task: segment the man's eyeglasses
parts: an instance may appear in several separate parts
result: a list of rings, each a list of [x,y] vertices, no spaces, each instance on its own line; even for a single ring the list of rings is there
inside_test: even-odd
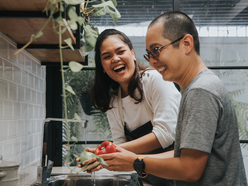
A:
[[[152,51],[146,52],[148,53],[143,55],[145,59],[149,62],[151,56],[154,58],[158,57],[160,53],[160,50],[165,47],[176,42],[181,40],[184,36],[181,37],[175,40],[170,43],[160,47],[156,47],[151,50]]]

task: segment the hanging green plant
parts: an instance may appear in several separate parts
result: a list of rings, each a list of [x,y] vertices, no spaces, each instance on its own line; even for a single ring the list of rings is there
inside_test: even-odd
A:
[[[107,1],[101,0],[102,3],[92,5],[94,1],[95,4],[97,1],[83,0],[47,0],[47,5],[44,10],[47,14],[48,18],[46,22],[43,26],[37,33],[32,35],[29,42],[23,47],[17,51],[14,55],[15,55],[24,49],[29,45],[36,39],[43,35],[43,30],[51,20],[53,23],[53,29],[56,34],[61,35],[67,30],[67,26],[69,26],[71,30],[75,30],[79,29],[78,24],[83,28],[83,35],[85,42],[85,52],[89,52],[93,50],[95,46],[96,40],[99,34],[98,28],[91,24],[90,17],[95,16],[100,16],[108,14],[112,17],[114,25],[121,16],[119,12],[116,8],[117,4],[116,0],[111,0]],[[62,48],[70,47],[73,51],[74,49],[72,45],[71,37],[64,40],[67,44],[67,46],[62,46]],[[80,14],[78,15],[76,11],[75,5],[80,6]],[[64,13],[67,9],[68,18],[64,18],[61,13]],[[54,15],[59,12],[59,16],[54,19]],[[57,30],[58,28],[57,23],[63,29]]]
[[[70,163],[74,161],[68,152],[73,145],[70,144],[70,140],[77,141],[77,138],[74,136],[70,136],[68,120],[68,116],[66,98],[71,95],[77,95],[73,89],[69,84],[65,84],[64,72],[69,70],[69,69],[73,72],[79,72],[84,66],[75,61],[69,62],[69,67],[65,71],[63,68],[63,49],[68,48],[74,50],[71,38],[67,38],[62,41],[62,36],[68,28],[74,31],[83,29],[83,33],[82,35],[85,42],[84,48],[85,52],[89,52],[93,50],[95,46],[96,40],[99,34],[98,28],[91,24],[90,19],[93,16],[100,16],[108,14],[112,17],[114,25],[121,16],[116,8],[117,4],[116,0],[111,0],[107,1],[101,0],[101,3],[97,4],[95,0],[46,0],[47,4],[44,10],[48,18],[47,20],[40,30],[35,34],[31,35],[29,42],[27,44],[13,54],[15,55],[24,49],[29,45],[36,39],[43,36],[43,31],[51,20],[53,27],[53,31],[58,34],[59,38],[59,48],[61,69],[62,83],[63,87],[62,88],[64,112],[64,117],[66,125],[65,129],[66,131],[67,147],[66,166],[70,167]],[[71,119],[81,120],[77,113],[74,113],[74,118]],[[79,14],[76,10],[76,6],[80,7],[80,11]],[[87,154],[84,151],[83,155]],[[64,16],[66,12],[67,17]]]

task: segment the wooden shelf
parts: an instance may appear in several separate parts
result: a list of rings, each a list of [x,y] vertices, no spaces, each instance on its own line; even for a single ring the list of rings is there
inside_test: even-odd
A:
[[[19,12],[19,16],[21,11],[26,14],[28,13],[35,12],[42,13],[46,5],[46,0],[23,0],[19,1],[13,0],[7,0],[9,1],[0,2],[0,31],[2,32],[18,44],[23,45],[29,42],[31,35],[36,33],[40,30],[47,20],[47,17],[38,17],[40,18],[29,16],[31,17],[17,17],[13,16],[15,12]],[[47,48],[45,49],[25,49],[43,63],[49,63],[47,62],[56,63],[60,63],[59,49],[53,49]],[[32,43],[32,45],[46,45],[46,46],[59,44],[59,36],[54,31],[52,26],[52,22],[51,20],[43,31],[43,35],[39,38],[35,39]],[[69,49],[65,49],[63,52],[63,62],[76,61],[81,63],[85,63],[85,57],[81,56],[81,55],[78,49],[76,49],[73,51]],[[69,27],[62,36],[62,40],[66,39],[70,37],[72,40],[72,44],[76,45],[76,39],[73,34]],[[1,12],[11,13],[11,17],[1,16]]]
[[[0,1],[0,10],[9,11],[43,11],[45,9],[46,5],[46,0],[7,0],[3,1]]]
[[[10,18],[0,18],[0,30],[17,43],[20,44],[25,44],[29,41],[32,34],[36,34],[42,27],[45,23],[47,19],[36,19],[34,18],[30,19]],[[59,36],[53,30],[52,26],[52,22],[50,21],[47,26],[43,31],[44,35],[36,39],[31,43],[33,44],[59,44]],[[72,38],[74,45],[76,41],[73,35],[70,30],[68,30],[62,35],[64,40],[65,39],[69,37]]]
[[[49,62],[53,63],[60,62],[59,58],[60,60],[59,50],[57,49],[27,49],[27,51],[33,55],[42,62],[45,63]],[[79,54],[79,50],[75,50],[73,51],[69,49],[64,49],[62,53],[63,57],[63,62],[68,63],[66,62],[75,61],[82,63],[85,62],[80,53]]]

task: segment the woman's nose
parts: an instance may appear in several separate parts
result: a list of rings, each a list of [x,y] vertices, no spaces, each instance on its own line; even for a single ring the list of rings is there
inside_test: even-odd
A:
[[[117,55],[113,55],[112,59],[111,60],[112,63],[117,62],[120,60],[119,56]]]

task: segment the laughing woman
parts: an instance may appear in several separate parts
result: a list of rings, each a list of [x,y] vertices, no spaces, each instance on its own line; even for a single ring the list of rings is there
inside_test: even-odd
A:
[[[173,83],[169,82],[163,81],[162,76],[155,70],[141,68],[136,59],[134,50],[130,39],[123,33],[114,29],[107,29],[100,34],[97,40],[95,50],[95,62],[96,64],[94,85],[91,90],[92,101],[95,108],[107,113],[108,118],[112,134],[114,144],[138,154],[152,153],[156,153],[173,150],[178,111],[181,95]],[[146,180],[154,185],[171,185],[173,180],[167,180],[149,175]]]

